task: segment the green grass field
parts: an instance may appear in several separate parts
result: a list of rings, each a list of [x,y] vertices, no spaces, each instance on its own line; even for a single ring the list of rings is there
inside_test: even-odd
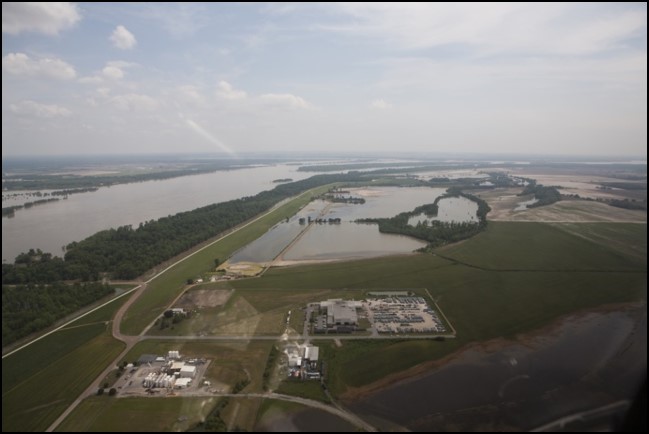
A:
[[[51,424],[123,348],[123,344],[109,336],[109,321],[117,310],[129,297],[125,296],[62,329],[7,357],[2,362],[2,383],[3,431],[43,431]]]
[[[124,345],[111,337],[106,333],[102,333],[54,362],[42,364],[40,371],[22,381],[13,388],[2,394],[3,407],[2,415],[3,431],[44,431],[97,376],[122,350]]]
[[[324,392],[321,385],[320,381],[315,381],[311,380],[305,381],[299,380],[287,379],[279,383],[278,387],[274,392],[282,394],[291,395],[324,402],[329,404],[330,401]]]
[[[620,271],[646,269],[646,241],[646,225],[621,223],[553,224],[518,222],[490,222],[487,231],[480,233],[469,241],[452,245],[436,250],[440,254],[468,264],[495,270],[591,270],[598,271],[607,270]]]
[[[300,326],[295,330],[301,333],[304,319],[303,307],[310,302],[317,302],[331,298],[350,298],[360,299],[364,297],[363,292],[358,290],[308,290],[304,291],[275,289],[252,289],[243,291],[236,291],[224,306],[213,308],[205,308],[171,327],[160,330],[157,326],[149,330],[148,335],[172,336],[203,335],[239,336],[268,335],[278,336],[286,330],[286,318],[289,310],[293,311],[294,315],[291,319],[291,324]]]
[[[171,301],[181,293],[188,278],[192,278],[214,267],[214,259],[219,258],[223,260],[231,255],[236,250],[258,238],[274,225],[288,216],[292,216],[303,206],[310,201],[311,196],[328,190],[329,186],[323,186],[305,193],[252,224],[216,243],[178,264],[161,276],[150,283],[147,289],[129,309],[125,315],[121,325],[121,331],[126,334],[133,335],[139,334],[143,329],[164,311]]]
[[[191,428],[204,419],[220,398],[210,397],[180,398],[117,398],[106,396],[96,396],[84,400],[56,430],[60,432],[74,431],[79,432],[103,432],[174,431],[185,431]]]

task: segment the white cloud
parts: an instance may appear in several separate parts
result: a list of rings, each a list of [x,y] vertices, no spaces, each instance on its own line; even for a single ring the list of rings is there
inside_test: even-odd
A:
[[[176,38],[183,38],[192,36],[198,31],[209,24],[209,14],[204,5],[199,3],[147,3],[142,15],[148,19],[152,19],[159,22],[166,31]]]
[[[16,114],[22,116],[45,118],[66,117],[72,115],[71,111],[64,107],[56,105],[41,104],[30,100],[26,100],[15,104],[11,104],[10,107],[11,111]]]
[[[68,2],[2,2],[2,32],[14,35],[24,32],[37,32],[55,36],[60,31],[71,27],[81,19],[76,5]]]
[[[114,80],[122,79],[126,74],[124,70],[137,65],[136,63],[121,61],[109,61],[101,71],[101,72],[94,75],[80,78],[78,82],[85,84],[91,84],[96,85],[104,82],[105,79]]]
[[[141,110],[144,111],[149,111],[157,109],[160,105],[157,100],[149,96],[141,94],[131,93],[129,94],[117,95],[110,100],[113,105],[120,110],[135,111]]]
[[[345,24],[325,26],[328,30],[379,39],[399,48],[413,50],[444,46],[463,46],[473,53],[488,54],[507,52],[533,54],[583,54],[601,52],[618,47],[627,39],[641,36],[646,26],[646,10],[621,7],[615,8],[610,5],[592,5],[587,9],[578,4],[540,4],[497,3],[469,4],[439,3],[335,3],[332,7],[349,18]]]
[[[259,97],[264,102],[274,106],[289,108],[294,109],[306,109],[311,107],[311,105],[301,97],[290,94],[276,94],[271,93],[267,94],[264,94]]]
[[[102,75],[107,78],[112,79],[119,79],[123,78],[125,74],[121,68],[114,66],[109,66],[111,65],[104,67],[102,70]]]
[[[71,65],[60,59],[54,58],[49,58],[33,59],[23,53],[10,53],[2,58],[2,64],[3,70],[11,74],[32,77],[42,77],[65,80],[66,79],[72,79],[76,77],[75,69]]]
[[[114,46],[120,49],[126,50],[134,48],[137,42],[135,36],[128,30],[122,25],[118,25],[113,32],[109,39],[111,40]]]
[[[231,84],[225,81],[218,82],[217,95],[223,98],[228,99],[234,100],[239,99],[243,99],[247,97],[247,95],[245,91],[235,89]]]
[[[187,103],[195,104],[200,105],[204,103],[204,99],[203,95],[201,91],[197,86],[193,85],[181,85],[176,88],[174,96],[180,101]]]
[[[96,76],[91,76],[81,77],[79,80],[80,83],[85,84],[99,84],[103,82],[103,78],[95,75]]]
[[[104,97],[108,97],[111,91],[109,88],[103,87],[99,87],[101,88],[97,88],[96,90],[98,94]]]
[[[382,110],[388,109],[392,108],[392,105],[384,100],[384,99],[379,98],[374,100],[370,103],[370,108]]]

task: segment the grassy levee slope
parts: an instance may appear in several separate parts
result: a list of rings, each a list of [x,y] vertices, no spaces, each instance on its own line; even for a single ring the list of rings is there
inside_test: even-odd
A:
[[[111,319],[115,312],[129,296],[125,296],[64,328],[3,359],[2,364],[2,420],[3,431],[44,431],[70,404],[123,348],[123,344],[110,336],[110,325],[105,322]]]
[[[326,191],[331,186],[327,185],[306,192],[257,221],[230,235],[178,264],[150,283],[147,289],[127,311],[121,324],[121,331],[128,335],[135,335],[139,333],[162,313],[172,300],[181,293],[188,278],[192,278],[201,273],[214,268],[214,258],[223,260],[240,248],[260,237],[275,224],[289,216],[293,215],[303,206],[310,201],[311,197]]]
[[[582,224],[580,232],[606,233],[606,237],[585,237],[548,224],[499,222],[489,224],[487,231],[469,240],[438,250],[445,258],[428,254],[306,266],[269,270],[262,279],[242,280],[231,284],[240,290],[268,288],[298,289],[339,288],[428,288],[457,331],[457,338],[439,342],[424,340],[414,341],[346,341],[342,348],[325,351],[330,362],[329,382],[333,392],[340,394],[348,388],[362,386],[429,360],[440,358],[469,343],[500,337],[512,338],[519,333],[533,330],[563,315],[611,303],[630,302],[647,298],[646,262],[636,252],[646,250],[646,225],[608,224]],[[611,239],[618,240],[613,245],[629,245],[627,249],[610,247]]]

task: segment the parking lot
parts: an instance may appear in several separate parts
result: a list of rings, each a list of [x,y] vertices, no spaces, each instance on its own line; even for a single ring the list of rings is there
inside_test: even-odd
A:
[[[423,297],[415,296],[394,296],[392,297],[378,298],[366,300],[363,304],[364,309],[368,312],[368,318],[376,330],[380,333],[445,333],[447,330],[443,322],[440,318],[438,312],[431,308]]]

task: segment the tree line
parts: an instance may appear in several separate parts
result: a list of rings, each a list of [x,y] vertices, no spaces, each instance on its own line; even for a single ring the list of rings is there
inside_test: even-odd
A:
[[[77,283],[70,285],[58,282],[46,285],[39,285],[31,284],[14,286],[2,285],[2,338],[3,346],[11,343],[21,338],[51,325],[57,320],[97,300],[114,292],[113,288],[99,282]]]

